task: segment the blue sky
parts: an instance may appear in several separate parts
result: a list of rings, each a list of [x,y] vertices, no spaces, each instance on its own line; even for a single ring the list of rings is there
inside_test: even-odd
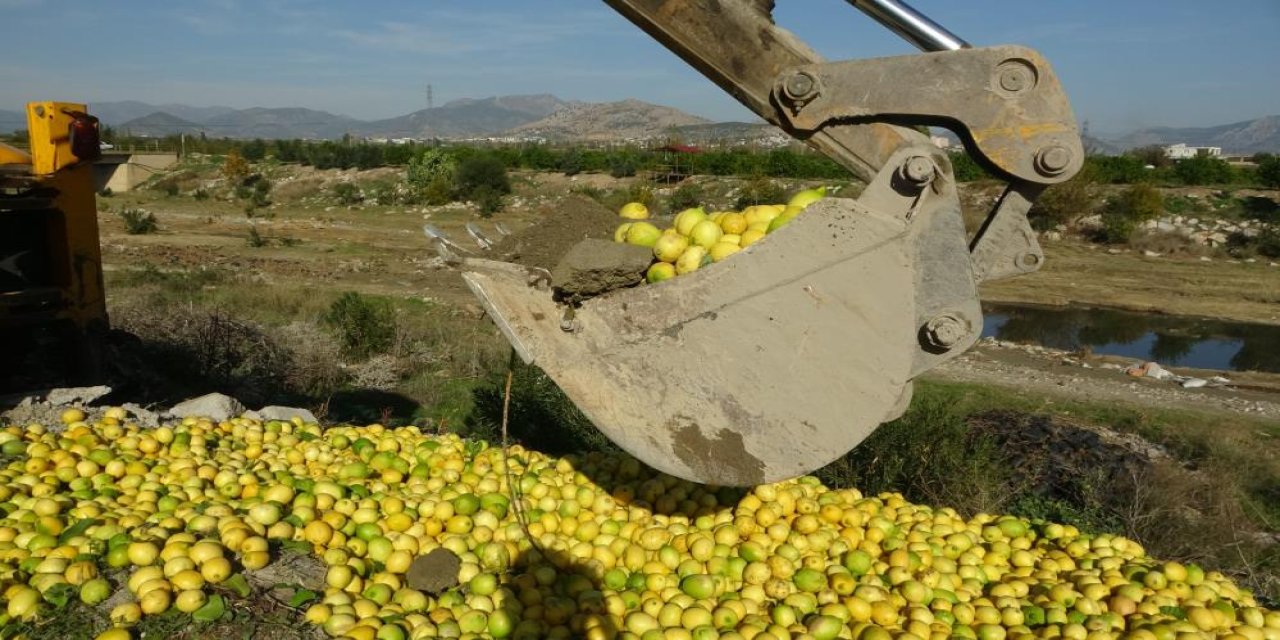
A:
[[[0,0],[0,38],[8,52],[0,61],[0,108],[15,109],[33,99],[172,102],[201,106],[305,106],[366,119],[397,116],[426,106],[426,84],[433,84],[436,105],[455,98],[527,93],[553,93],[563,98],[603,102],[631,97],[676,107],[716,120],[749,119],[746,110],[602,3],[594,0],[382,0],[370,2],[282,0],[114,0]],[[1223,124],[1280,112],[1280,0],[913,0],[913,5],[976,45],[1014,43],[1036,47],[1056,66],[1079,117],[1101,133],[1155,125],[1186,126]],[[903,54],[912,50],[841,0],[778,0],[777,19],[830,59]]]

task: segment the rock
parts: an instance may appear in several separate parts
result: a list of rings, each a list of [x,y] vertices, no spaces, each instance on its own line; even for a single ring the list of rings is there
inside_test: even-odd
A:
[[[327,568],[320,559],[310,554],[291,552],[279,553],[267,566],[257,569],[244,572],[249,582],[256,590],[264,591],[276,601],[287,604],[296,592],[293,584],[309,590],[320,592],[324,590],[325,586],[324,580]]]
[[[420,590],[435,596],[459,584],[458,575],[461,565],[459,557],[449,550],[442,547],[433,550],[424,556],[420,556],[414,559],[406,574],[406,583],[409,588]]]
[[[552,286],[564,296],[581,299],[596,296],[612,290],[637,284],[641,281],[646,269],[653,260],[653,251],[648,248],[601,239],[588,238],[573,246],[552,271]]]
[[[1142,254],[1146,257],[1160,257],[1162,254],[1154,251],[1148,250],[1144,250]]]
[[[134,420],[141,426],[146,427],[155,427],[159,425],[160,419],[160,415],[141,406],[134,403],[126,403],[120,406],[134,416]]]
[[[1212,262],[1212,258],[1211,258],[1207,256],[1202,256],[1198,259],[1203,262]]]
[[[1055,230],[1046,232],[1043,236],[1046,240],[1051,241],[1060,241],[1062,238],[1062,232]]]
[[[1182,381],[1181,386],[1184,388],[1198,388],[1206,386],[1207,382],[1206,380],[1198,378],[1190,378]]]
[[[46,395],[45,402],[56,406],[89,404],[100,398],[105,396],[113,391],[110,387],[103,385],[96,386],[51,389]]]
[[[168,416],[178,418],[190,416],[199,416],[218,421],[222,421],[241,414],[245,411],[244,405],[232,397],[219,393],[212,393],[186,400],[173,406],[167,413]]]
[[[270,420],[291,421],[295,416],[301,418],[304,423],[314,423],[318,422],[314,414],[307,409],[283,406],[272,405],[261,408],[256,412],[261,420]]]

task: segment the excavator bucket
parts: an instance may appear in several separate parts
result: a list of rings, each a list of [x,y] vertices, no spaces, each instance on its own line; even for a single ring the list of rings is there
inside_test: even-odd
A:
[[[793,477],[830,462],[856,445],[881,423],[900,414],[909,398],[913,355],[916,350],[914,252],[906,220],[867,209],[853,200],[829,199],[817,203],[787,226],[722,262],[663,283],[620,290],[589,300],[569,313],[523,266],[474,259],[463,262],[463,277],[523,359],[544,369],[594,424],[616,443],[653,467],[680,477],[708,484],[747,486]]]

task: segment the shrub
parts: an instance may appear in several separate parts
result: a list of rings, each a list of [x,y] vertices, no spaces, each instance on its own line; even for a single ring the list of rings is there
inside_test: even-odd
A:
[[[497,156],[486,153],[480,153],[468,157],[459,163],[454,185],[456,196],[479,203],[483,197],[491,203],[496,199],[500,202],[500,197],[509,194],[512,190],[505,166]]]
[[[247,238],[247,245],[254,248],[260,248],[268,245],[269,244],[267,239],[259,233],[256,226],[250,225]]]
[[[114,195],[113,190],[109,187],[104,187],[99,193],[99,197],[111,197]]]
[[[1173,171],[1180,181],[1188,185],[1202,185],[1225,184],[1232,182],[1235,177],[1235,171],[1232,166],[1222,159],[1205,156],[1198,156],[1179,161],[1174,167]]]
[[[420,193],[427,191],[435,184],[451,184],[456,174],[458,166],[454,159],[442,150],[433,148],[425,150],[420,154],[410,159],[406,168],[405,179],[411,189]]]
[[[453,191],[453,178],[446,176],[438,176],[432,180],[422,192],[420,197],[425,204],[436,206],[446,204],[453,201],[452,195]]]
[[[394,309],[387,301],[369,297],[353,292],[347,292],[333,302],[325,318],[326,323],[336,331],[346,353],[352,356],[364,358],[377,353],[385,352],[392,347],[396,334],[396,323]]]
[[[559,168],[566,176],[573,176],[582,172],[585,164],[582,154],[578,149],[571,149],[560,159]]]
[[[273,184],[270,180],[263,178],[254,182],[252,189],[251,201],[255,205],[260,207],[271,205],[270,194]]]
[[[668,203],[668,209],[674,213],[690,208],[696,207],[703,203],[704,195],[702,188],[695,184],[685,182],[675,189],[669,198]]]
[[[965,151],[949,152],[949,154],[955,179],[959,182],[970,182],[990,178],[991,176],[986,170]]]
[[[745,184],[742,188],[739,196],[735,204],[735,208],[740,210],[753,205],[780,203],[786,200],[786,191],[774,181],[764,177],[756,177]]]
[[[1258,181],[1265,186],[1272,188],[1280,188],[1280,156],[1265,154],[1262,154],[1257,158],[1258,164],[1256,171],[1256,176]]]
[[[152,213],[141,209],[131,208],[126,208],[121,210],[118,214],[124,222],[126,232],[131,235],[143,235],[152,233],[158,230],[158,224],[156,219]]]
[[[249,175],[250,171],[249,164],[239,152],[238,150],[233,149],[226,154],[223,162],[221,170],[224,177],[229,181],[236,183],[240,182]]]
[[[1041,230],[1051,229],[1059,225],[1068,225],[1082,217],[1092,215],[1099,205],[1100,199],[1096,182],[1089,175],[1082,173],[1069,181],[1051,186],[1045,190],[1033,205],[1028,213],[1028,219],[1034,229]]]
[[[501,211],[504,207],[503,195],[496,190],[488,186],[481,186],[472,191],[471,198],[476,204],[482,217],[490,217],[495,213]]]
[[[1109,244],[1123,244],[1130,241],[1137,226],[1134,220],[1123,215],[1108,211],[1102,215],[1102,226],[1100,233],[1099,240]]]
[[[337,201],[344,205],[353,205],[358,204],[363,201],[364,197],[360,189],[356,184],[349,182],[341,182],[334,184],[331,188],[331,192]]]
[[[209,194],[207,190],[203,188],[197,188],[192,194],[194,199],[198,201],[204,201],[209,198]]]
[[[1163,197],[1159,190],[1148,184],[1135,184],[1122,191],[1119,195],[1108,202],[1108,212],[1129,218],[1139,223],[1157,218],[1163,214]]]
[[[231,317],[219,311],[183,303],[158,305],[150,301],[111,310],[113,326],[136,335],[140,340],[139,348],[146,366],[134,368],[146,371],[156,385],[178,395],[189,395],[193,392],[221,391],[250,403],[277,400],[286,390],[282,384],[291,370],[289,352],[260,326]]]
[[[612,158],[610,165],[610,175],[615,178],[634,177],[637,171],[636,162],[633,158],[624,156]]]

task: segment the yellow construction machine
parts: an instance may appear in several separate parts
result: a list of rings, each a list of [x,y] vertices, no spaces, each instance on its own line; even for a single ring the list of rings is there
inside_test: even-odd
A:
[[[0,142],[0,392],[23,390],[45,385],[94,381],[101,372],[103,344],[108,326],[104,295],[92,162],[100,156],[99,121],[86,113],[86,105],[58,102],[37,102],[27,105],[29,149],[23,150]]]

